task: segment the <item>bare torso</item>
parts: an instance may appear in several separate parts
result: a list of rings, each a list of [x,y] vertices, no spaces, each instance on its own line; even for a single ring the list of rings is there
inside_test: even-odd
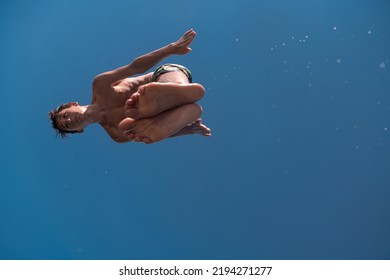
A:
[[[91,105],[98,106],[102,115],[99,123],[106,131],[114,141],[123,143],[129,141],[118,128],[118,124],[125,118],[124,108],[126,100],[130,98],[133,93],[137,92],[139,86],[149,83],[151,80],[152,73],[150,73],[145,75],[133,78],[128,78],[117,82],[111,86],[94,87]]]

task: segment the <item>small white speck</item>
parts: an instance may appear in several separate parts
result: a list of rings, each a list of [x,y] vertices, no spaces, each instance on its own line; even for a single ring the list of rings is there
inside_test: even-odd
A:
[[[307,39],[310,37],[307,35],[304,37]]]
[[[388,128],[386,127],[385,126],[384,131],[388,131]]]
[[[283,43],[282,42],[282,46],[285,46],[287,44]]]
[[[357,145],[356,144],[355,149],[359,149],[359,146]]]
[[[373,33],[372,32],[370,29],[368,32],[369,35]]]
[[[299,42],[302,42],[302,39],[299,39]]]
[[[104,174],[107,175],[108,173],[108,171],[105,171]]]
[[[339,57],[336,61],[336,63],[339,63],[337,64],[341,63],[341,59]]]
[[[383,62],[379,64],[379,67],[383,69],[386,67],[386,64]]]
[[[337,30],[337,27],[335,26],[334,25],[333,30]]]
[[[290,38],[293,40],[296,38],[293,36]]]
[[[237,42],[240,40],[237,38],[234,40]]]
[[[307,85],[310,87],[312,87],[312,84],[310,83]]]

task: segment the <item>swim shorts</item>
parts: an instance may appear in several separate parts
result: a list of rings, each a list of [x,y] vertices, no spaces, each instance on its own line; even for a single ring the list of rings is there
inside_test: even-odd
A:
[[[159,66],[154,72],[152,76],[152,82],[156,82],[158,77],[163,74],[165,73],[179,71],[185,74],[187,77],[190,83],[192,83],[192,75],[189,69],[184,66],[176,64],[166,64]]]

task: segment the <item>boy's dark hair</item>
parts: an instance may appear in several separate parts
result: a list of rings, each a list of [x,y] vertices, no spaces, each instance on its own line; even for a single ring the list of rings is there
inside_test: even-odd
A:
[[[53,129],[55,129],[58,137],[59,134],[64,140],[66,138],[68,134],[79,133],[81,132],[79,131],[70,131],[62,129],[58,124],[58,114],[63,110],[71,107],[72,106],[72,102],[68,102],[70,103],[66,103],[62,104],[55,109],[51,111],[48,113],[49,117],[51,120]]]

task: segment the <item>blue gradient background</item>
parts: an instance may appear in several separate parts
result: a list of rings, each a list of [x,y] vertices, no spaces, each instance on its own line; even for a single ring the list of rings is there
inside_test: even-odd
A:
[[[172,1],[77,1],[1,1],[0,8],[1,153],[0,224],[0,259],[390,259],[390,4],[387,0],[259,1]],[[87,128],[85,133],[64,141],[54,135],[46,113],[61,103],[71,101],[88,104],[91,97],[91,81],[96,74],[130,63],[135,57],[175,41],[190,27],[198,32],[190,55],[171,57],[163,62],[183,63],[192,70],[195,81],[203,84],[208,91],[202,101],[204,122],[213,129],[213,137],[190,136],[167,140],[153,145],[114,143],[98,125]]]

